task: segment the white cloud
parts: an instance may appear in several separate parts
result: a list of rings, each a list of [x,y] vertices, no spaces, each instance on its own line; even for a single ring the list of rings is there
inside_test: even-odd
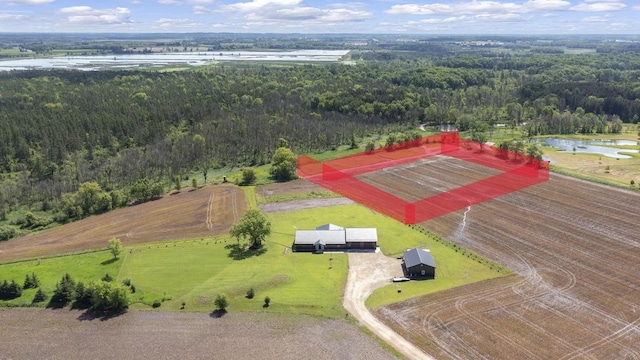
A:
[[[197,5],[193,7],[193,14],[199,15],[203,15],[210,14],[214,12],[215,11],[204,6],[198,5]]]
[[[430,24],[451,23],[459,22],[463,21],[467,19],[467,16],[461,16],[459,17],[436,18],[431,18],[420,20],[420,23]]]
[[[618,11],[624,9],[626,6],[626,4],[619,2],[606,2],[601,1],[597,2],[584,2],[573,7],[571,7],[571,10],[578,11],[593,12],[597,12]]]
[[[318,17],[322,15],[322,10],[312,7],[295,7],[293,8],[288,8],[280,9],[276,10],[274,14],[269,17],[274,18],[287,19],[294,20],[298,20],[313,19]]]
[[[201,27],[203,24],[199,22],[184,18],[182,19],[177,19],[161,18],[163,19],[156,20],[155,24],[161,28],[192,28]]]
[[[465,14],[473,14],[486,16],[488,14],[496,14],[505,17],[504,13],[519,14],[541,11],[560,11],[567,10],[593,12],[601,12],[622,10],[627,6],[623,0],[586,0],[574,6],[567,0],[528,0],[520,4],[513,2],[492,1],[478,0],[467,1],[452,3],[404,4],[391,6],[385,13],[396,15],[442,15]]]
[[[459,11],[465,11],[473,13],[478,12],[498,13],[499,12],[515,12],[523,10],[520,5],[513,3],[504,3],[493,1],[471,1],[458,8]]]
[[[188,4],[197,5],[209,5],[214,3],[216,1],[212,0],[188,0],[186,1]]]
[[[4,21],[19,20],[27,19],[28,17],[24,15],[13,14],[9,13],[0,13],[0,20]]]
[[[361,21],[368,19],[373,18],[373,13],[365,10],[366,4],[359,2],[340,4],[335,3],[328,6],[328,8],[322,8],[304,5],[301,0],[254,0],[250,2],[244,2],[227,5],[220,9],[227,12],[235,13],[242,16],[254,24],[258,23],[264,27],[268,23],[272,26],[284,28],[298,27],[303,28],[311,24],[307,22],[305,23],[300,21],[309,21],[314,24],[339,23]],[[279,20],[280,22],[271,23],[271,20]]]
[[[365,11],[359,11],[348,9],[333,9],[329,10],[325,10],[323,15],[317,19],[324,22],[343,22],[362,21],[373,17],[372,13]]]
[[[441,15],[464,14],[494,14],[511,13],[528,12],[527,5],[521,5],[511,2],[485,1],[474,1],[461,2],[452,4],[439,3],[425,4],[415,4],[393,5],[386,13],[394,15]],[[558,2],[564,2],[557,0],[530,0],[525,4],[530,4],[530,7],[549,7],[552,1],[556,7]]]
[[[590,17],[586,17],[581,20],[584,22],[605,22],[610,20],[600,16],[592,16]]]
[[[182,3],[181,1],[173,0],[157,0],[158,3],[165,5],[181,5]]]
[[[59,13],[67,16],[67,21],[74,23],[106,24],[119,24],[131,22],[130,17],[130,9],[119,7],[111,9],[94,9],[88,6],[71,6],[73,7],[68,7],[58,10]]]
[[[50,3],[56,1],[54,0],[0,0],[1,3],[5,3],[9,5],[41,5]]]
[[[535,11],[563,10],[568,8],[572,5],[569,1],[561,0],[529,0],[522,5],[526,8]]]
[[[475,16],[475,19],[484,21],[497,22],[518,22],[523,20],[521,15],[512,13],[505,13],[501,14],[480,14]]]
[[[233,11],[248,12],[259,10],[266,7],[284,7],[297,5],[301,3],[301,0],[253,0],[250,2],[242,2],[228,5],[224,7],[227,10]]]
[[[389,10],[385,11],[390,14],[397,15],[437,15],[450,14],[454,12],[454,8],[450,5],[446,4],[427,4],[423,5],[413,4],[406,4],[404,5],[393,5]]]

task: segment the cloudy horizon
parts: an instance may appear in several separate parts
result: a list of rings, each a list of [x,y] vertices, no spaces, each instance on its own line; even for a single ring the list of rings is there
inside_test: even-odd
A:
[[[0,32],[119,32],[123,33],[200,32],[261,33],[340,33],[421,34],[500,34],[504,35],[585,34],[640,34],[640,6],[636,0],[465,0],[403,1],[378,0],[368,1],[262,0],[235,1],[231,0],[124,0],[103,2],[83,0],[79,2],[67,0],[0,0]]]

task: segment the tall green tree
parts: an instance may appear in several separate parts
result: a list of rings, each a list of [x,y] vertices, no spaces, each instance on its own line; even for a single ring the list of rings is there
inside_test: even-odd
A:
[[[272,166],[270,170],[270,174],[278,181],[288,181],[296,178],[297,160],[294,154],[291,149],[285,147],[281,147],[277,149],[272,158]]]
[[[128,300],[129,289],[123,285],[115,282],[111,282],[99,281],[100,282],[95,282],[90,285],[91,301],[91,308],[95,310],[117,312],[121,312],[127,309],[129,305],[129,298]]]
[[[115,259],[117,259],[121,253],[123,249],[122,243],[120,239],[116,238],[112,238],[108,241],[108,245],[107,247]]]
[[[230,235],[237,238],[239,242],[242,239],[249,239],[252,248],[256,249],[261,247],[265,237],[271,234],[271,224],[261,211],[256,209],[251,209],[245,213],[241,221],[233,225],[230,230]]]

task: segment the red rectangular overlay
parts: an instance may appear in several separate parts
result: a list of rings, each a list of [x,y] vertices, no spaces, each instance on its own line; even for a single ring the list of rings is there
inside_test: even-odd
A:
[[[372,151],[323,162],[319,162],[308,157],[298,156],[298,175],[306,179],[374,210],[408,224],[418,223],[520,190],[547,180],[549,176],[548,164],[525,155],[500,149],[461,138],[457,132],[449,132],[421,138]],[[499,170],[500,174],[426,198],[413,202],[409,202],[358,179],[355,176],[416,161],[437,155],[447,156]]]

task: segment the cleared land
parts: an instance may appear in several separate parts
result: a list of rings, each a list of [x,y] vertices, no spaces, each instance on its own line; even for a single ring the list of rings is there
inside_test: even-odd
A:
[[[458,159],[444,156],[434,156],[404,165],[387,168],[360,176],[358,178],[380,189],[393,194],[406,201],[413,202],[445,192],[502,173],[501,171]]]
[[[312,192],[318,192],[327,191],[324,188],[311,182],[301,179],[296,180],[285,183],[277,183],[260,186],[256,189],[257,195],[261,197],[268,197],[290,195],[295,195],[306,194]]]
[[[585,177],[619,184],[623,186],[630,186],[630,179],[637,183],[640,182],[640,155],[628,153],[633,159],[616,159],[595,154],[567,153],[560,152],[555,149],[550,148],[545,150],[545,157],[551,160],[551,164],[560,167],[561,170],[572,174],[574,173]],[[637,184],[633,188],[638,189]],[[637,149],[637,147],[628,147],[633,148]]]
[[[106,247],[108,239],[115,237],[120,238],[125,246],[134,244],[172,239],[182,239],[218,235],[227,232],[231,225],[242,217],[247,207],[243,191],[231,186],[207,186],[193,191],[185,189],[180,194],[168,195],[159,200],[117,210],[31,235],[0,243],[0,261],[24,258],[32,258],[64,253],[68,253]]]
[[[426,222],[422,225],[502,265],[514,270],[518,275],[490,280],[378,308],[375,312],[391,327],[435,357],[463,359],[492,358],[515,359],[640,358],[640,306],[637,300],[640,295],[640,243],[637,206],[640,202],[640,194],[599,185],[552,174],[550,181]],[[429,167],[411,168],[415,183],[413,187],[404,181],[385,181],[386,190],[399,196],[422,196],[423,187],[438,186],[446,181],[463,182],[465,177],[471,181],[478,177],[476,165],[469,164],[468,175],[459,169],[459,162],[455,162],[451,173],[444,166],[438,171],[429,171]],[[401,166],[395,173],[408,172]]]
[[[345,320],[329,320],[297,315],[278,315],[247,313],[230,313],[218,318],[213,318],[204,313],[156,312],[132,312],[105,321],[82,317],[82,312],[65,310],[22,309],[0,310],[0,336],[3,340],[3,345],[0,349],[0,358],[15,359],[85,359],[89,358],[114,359],[142,358],[155,359],[309,359],[361,359],[384,360],[395,358],[373,339]]]

